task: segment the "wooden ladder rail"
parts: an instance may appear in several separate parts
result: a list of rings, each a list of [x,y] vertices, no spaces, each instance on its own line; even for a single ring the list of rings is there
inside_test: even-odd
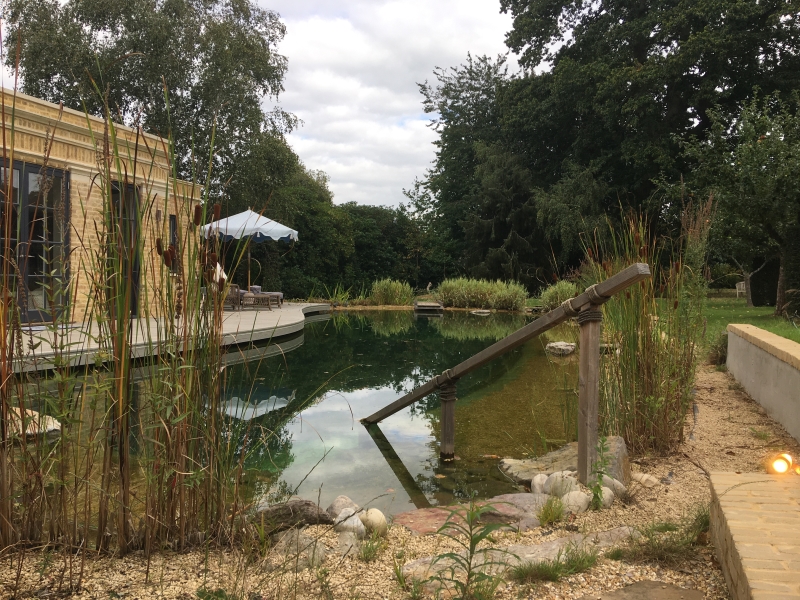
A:
[[[365,425],[375,424],[440,389],[442,407],[440,457],[446,461],[454,459],[456,383],[460,378],[567,320],[576,316],[581,328],[581,350],[579,364],[579,444],[578,477],[584,484],[588,481],[593,463],[596,459],[598,402],[599,397],[600,324],[603,316],[598,307],[619,292],[651,276],[647,263],[636,263],[600,283],[591,286],[575,298],[570,299],[541,317],[441,374],[369,416],[360,420]]]

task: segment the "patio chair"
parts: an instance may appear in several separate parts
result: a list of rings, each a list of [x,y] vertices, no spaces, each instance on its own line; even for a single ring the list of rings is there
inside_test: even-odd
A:
[[[740,293],[742,294],[746,294],[746,290],[745,283],[744,281],[740,282],[736,282],[736,297],[739,298]]]
[[[229,287],[228,293],[223,301],[223,308],[226,306],[231,306],[235,310],[241,310],[243,302],[242,301],[242,292],[239,287],[239,286],[235,284],[231,284]]]

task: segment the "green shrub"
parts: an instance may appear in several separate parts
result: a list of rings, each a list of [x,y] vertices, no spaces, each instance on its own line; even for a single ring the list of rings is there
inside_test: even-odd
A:
[[[537,581],[558,581],[563,577],[586,571],[597,563],[598,550],[580,545],[570,544],[563,552],[559,552],[555,559],[535,562],[526,562],[512,568],[510,572],[510,577],[520,583],[533,583]]]
[[[414,296],[411,286],[407,283],[394,280],[387,278],[388,279],[378,280],[373,283],[370,299],[372,304],[377,305],[408,305],[412,304]]]
[[[540,297],[540,303],[547,312],[556,308],[565,301],[575,296],[578,291],[577,285],[567,280],[561,280],[543,290]]]
[[[515,282],[491,281],[479,279],[458,278],[445,280],[439,285],[434,293],[434,298],[445,307],[507,310],[518,311],[524,309],[528,296],[525,287]]]

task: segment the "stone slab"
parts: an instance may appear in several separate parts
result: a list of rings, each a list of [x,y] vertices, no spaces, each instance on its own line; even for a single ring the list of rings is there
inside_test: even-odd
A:
[[[655,581],[641,581],[634,584],[609,592],[600,595],[594,594],[585,596],[578,600],[703,600],[704,595],[701,591],[680,588],[674,585]]]
[[[500,469],[513,480],[518,483],[529,486],[534,476],[540,473],[548,475],[554,472],[563,471],[577,471],[578,442],[573,442],[543,456],[533,459],[502,459],[499,465]],[[624,439],[618,436],[610,436],[608,440],[608,454],[609,464],[607,468],[607,474],[627,486],[630,481],[630,465]]]
[[[770,475],[762,473],[733,473],[711,472],[710,483],[712,492],[711,513],[711,536],[731,597],[735,600],[757,600],[761,598],[800,598],[800,488],[800,478],[796,475]]]

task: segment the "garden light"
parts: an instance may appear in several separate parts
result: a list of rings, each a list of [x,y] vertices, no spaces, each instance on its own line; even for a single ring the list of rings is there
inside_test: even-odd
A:
[[[769,461],[768,466],[768,472],[775,474],[782,474],[794,471],[800,474],[800,466],[793,468],[793,459],[789,454],[783,453],[776,456]]]

